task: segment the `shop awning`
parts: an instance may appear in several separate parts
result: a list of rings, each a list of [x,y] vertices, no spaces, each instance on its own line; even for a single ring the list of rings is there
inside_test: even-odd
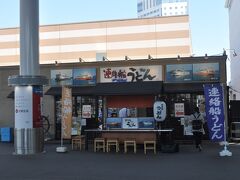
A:
[[[92,86],[88,87],[72,87],[72,95],[94,95],[96,90],[96,86]],[[62,92],[62,88],[60,87],[52,87],[48,89],[45,93],[45,95],[61,96]]]
[[[120,83],[100,83],[95,86],[81,87],[72,87],[72,94],[75,95],[151,95],[158,94],[162,93],[162,81],[157,81],[153,82],[141,82],[135,83],[137,82],[129,83],[124,83],[126,82]],[[61,87],[53,87],[49,88],[45,94],[45,95],[49,95],[60,96],[61,94]]]
[[[164,88],[164,93],[189,93],[198,92],[203,93],[204,89],[203,88],[204,83],[166,83],[165,82],[163,90]]]
[[[156,81],[152,82],[141,82],[124,83],[126,82],[120,83],[102,83],[97,85],[97,95],[151,95],[158,94],[162,93],[162,81]]]

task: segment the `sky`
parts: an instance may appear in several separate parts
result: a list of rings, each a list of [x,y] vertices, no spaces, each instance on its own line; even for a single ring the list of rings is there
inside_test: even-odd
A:
[[[106,20],[137,18],[137,0],[39,0],[39,17],[40,25],[59,24],[78,22],[84,22]],[[223,48],[228,49],[229,45],[228,22],[228,10],[224,8],[225,0],[189,0],[189,13],[192,43],[192,53],[196,56],[204,56],[206,52],[209,55],[219,55],[223,53]],[[19,0],[0,0],[0,28],[4,28],[19,27]]]

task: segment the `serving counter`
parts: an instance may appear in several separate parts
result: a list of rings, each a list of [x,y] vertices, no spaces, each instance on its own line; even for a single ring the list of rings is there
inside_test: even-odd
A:
[[[85,146],[86,150],[88,150],[88,146],[89,140],[94,138],[97,137],[102,137],[107,139],[109,138],[113,139],[112,138],[118,139],[120,143],[122,143],[127,139],[135,139],[137,144],[144,144],[142,143],[146,140],[155,140],[159,143],[161,140],[161,136],[163,133],[167,133],[168,136],[172,136],[173,129],[108,129],[104,130],[100,129],[89,129],[85,130],[86,139]]]

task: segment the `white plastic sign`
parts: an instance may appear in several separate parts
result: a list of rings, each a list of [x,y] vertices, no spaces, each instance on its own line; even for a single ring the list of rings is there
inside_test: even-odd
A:
[[[16,86],[15,89],[15,127],[16,129],[29,128],[33,128],[33,114],[32,110],[33,102],[33,90],[32,86]]]
[[[156,101],[154,104],[153,108],[154,114],[154,119],[157,121],[164,121],[166,117],[166,103],[162,101]]]

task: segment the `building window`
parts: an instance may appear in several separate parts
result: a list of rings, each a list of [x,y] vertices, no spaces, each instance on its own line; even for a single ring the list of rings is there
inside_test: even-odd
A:
[[[137,8],[138,12],[139,12],[143,11],[143,6],[142,2],[141,2],[137,4]]]
[[[233,100],[236,100],[236,94],[233,94]]]
[[[158,5],[162,3],[161,1],[163,0],[156,0],[156,5]]]

